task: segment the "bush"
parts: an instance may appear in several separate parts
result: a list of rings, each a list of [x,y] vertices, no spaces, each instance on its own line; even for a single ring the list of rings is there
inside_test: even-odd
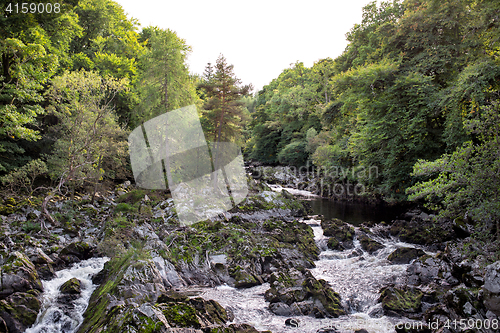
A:
[[[308,158],[308,154],[306,150],[306,146],[307,146],[306,142],[302,141],[294,141],[283,148],[278,154],[278,159],[281,164],[294,165],[298,167],[306,165]]]

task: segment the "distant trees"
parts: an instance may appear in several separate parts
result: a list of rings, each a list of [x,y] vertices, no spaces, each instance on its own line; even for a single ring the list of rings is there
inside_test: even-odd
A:
[[[462,151],[464,142],[477,144],[478,137],[467,126],[483,110],[492,108],[494,97],[499,91],[499,35],[498,4],[488,1],[470,1],[458,0],[444,1],[424,0],[420,1],[391,1],[378,5],[373,2],[364,7],[362,23],[355,25],[347,35],[349,44],[343,54],[335,59],[322,59],[307,69],[300,62],[287,69],[258,93],[256,106],[249,127],[252,134],[247,142],[245,152],[249,157],[266,163],[303,164],[310,162],[328,172],[340,168],[349,169],[349,181],[363,184],[368,192],[390,201],[408,199],[406,188],[412,187],[411,199],[424,198],[424,191],[411,186],[422,180],[421,172],[413,169],[418,160],[439,161],[441,155]],[[377,177],[367,178],[359,171],[371,167],[378,168]],[[340,176],[333,181],[343,183],[346,177]],[[488,172],[495,170],[494,164],[489,165]]]

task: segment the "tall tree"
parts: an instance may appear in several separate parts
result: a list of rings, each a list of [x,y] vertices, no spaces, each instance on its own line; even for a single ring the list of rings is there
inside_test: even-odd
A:
[[[197,99],[193,79],[190,77],[186,63],[187,57],[191,49],[184,40],[178,37],[175,32],[154,27],[149,27],[144,29],[141,34],[147,39],[146,50],[139,60],[139,64],[141,71],[137,84],[137,88],[139,95],[139,103],[134,113],[132,120],[132,127],[136,127],[142,123],[163,113],[182,107],[196,103]]]
[[[245,106],[245,102],[242,98],[248,95],[252,89],[251,85],[241,86],[241,80],[237,78],[234,72],[234,66],[228,64],[226,58],[221,54],[217,60],[214,69],[214,73],[209,63],[205,71],[204,82],[200,85],[206,91],[206,99],[203,106],[204,110],[203,116],[207,119],[209,127],[204,129],[213,142],[228,141],[238,142],[241,137],[241,132],[243,124],[247,117]]]

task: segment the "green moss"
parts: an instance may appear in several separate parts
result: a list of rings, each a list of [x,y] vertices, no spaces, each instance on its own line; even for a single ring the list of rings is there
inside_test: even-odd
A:
[[[409,288],[400,289],[391,287],[387,287],[382,290],[380,298],[382,305],[385,310],[390,310],[398,312],[419,312],[421,305],[421,300],[423,296],[423,293],[415,289]]]
[[[196,310],[190,305],[183,303],[168,303],[160,305],[162,312],[169,323],[170,324],[175,327],[188,327],[199,328],[202,327],[196,314]]]
[[[137,212],[137,208],[134,207],[127,203],[123,202],[122,203],[118,203],[116,207],[115,208],[115,212]]]

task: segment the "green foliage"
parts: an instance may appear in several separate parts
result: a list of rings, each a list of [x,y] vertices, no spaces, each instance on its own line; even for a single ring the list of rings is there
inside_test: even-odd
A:
[[[210,63],[208,64],[203,78],[199,86],[203,92],[205,97],[202,115],[202,123],[205,134],[210,141],[217,142],[223,141],[230,142],[241,142],[241,132],[244,124],[248,117],[248,111],[244,106],[247,104],[243,98],[247,96],[252,88],[251,85],[241,86],[241,80],[236,77],[233,70],[234,66],[228,64],[222,53],[217,60],[214,73]]]
[[[148,27],[143,30],[141,34],[147,41],[146,49],[141,55],[139,59],[139,65],[141,69],[137,84],[137,88],[140,102],[135,109],[132,119],[132,127],[135,127],[146,121],[166,112],[196,103],[196,96],[194,83],[190,77],[186,64],[187,57],[191,49],[184,40],[178,37],[175,32],[154,27]]]
[[[52,88],[49,94],[54,105],[52,111],[59,119],[59,124],[52,127],[58,138],[54,145],[54,152],[48,159],[51,177],[59,181],[58,189],[65,183],[81,184],[86,181],[97,182],[107,173],[105,168],[114,169],[120,166],[126,153],[125,133],[118,125],[111,106],[112,99],[119,91],[124,89],[126,82],[110,79],[104,79],[94,72],[79,71],[64,74],[54,79]]]
[[[20,189],[24,189],[27,193],[32,194],[34,190],[33,186],[37,178],[48,173],[48,169],[46,163],[38,158],[37,160],[33,160],[19,169],[15,171],[13,171],[7,175],[2,177],[1,180],[2,184],[10,187],[11,192],[16,192],[20,190]]]
[[[308,154],[306,150],[306,142],[302,141],[294,141],[286,146],[279,152],[278,157],[279,162],[282,164],[292,165],[300,167],[306,164],[308,158]]]
[[[500,161],[498,157],[500,153],[500,107],[498,101],[494,101],[492,105],[482,107],[465,121],[465,126],[469,133],[475,136],[476,140],[467,142],[452,153],[444,155],[440,158],[431,162],[422,160],[415,165],[413,172],[413,176],[424,177],[428,179],[420,182],[411,187],[407,191],[410,195],[411,200],[426,199],[428,207],[439,210],[441,215],[452,218],[462,217],[467,214],[475,220],[488,224],[500,222],[500,199],[498,189],[500,185]]]

